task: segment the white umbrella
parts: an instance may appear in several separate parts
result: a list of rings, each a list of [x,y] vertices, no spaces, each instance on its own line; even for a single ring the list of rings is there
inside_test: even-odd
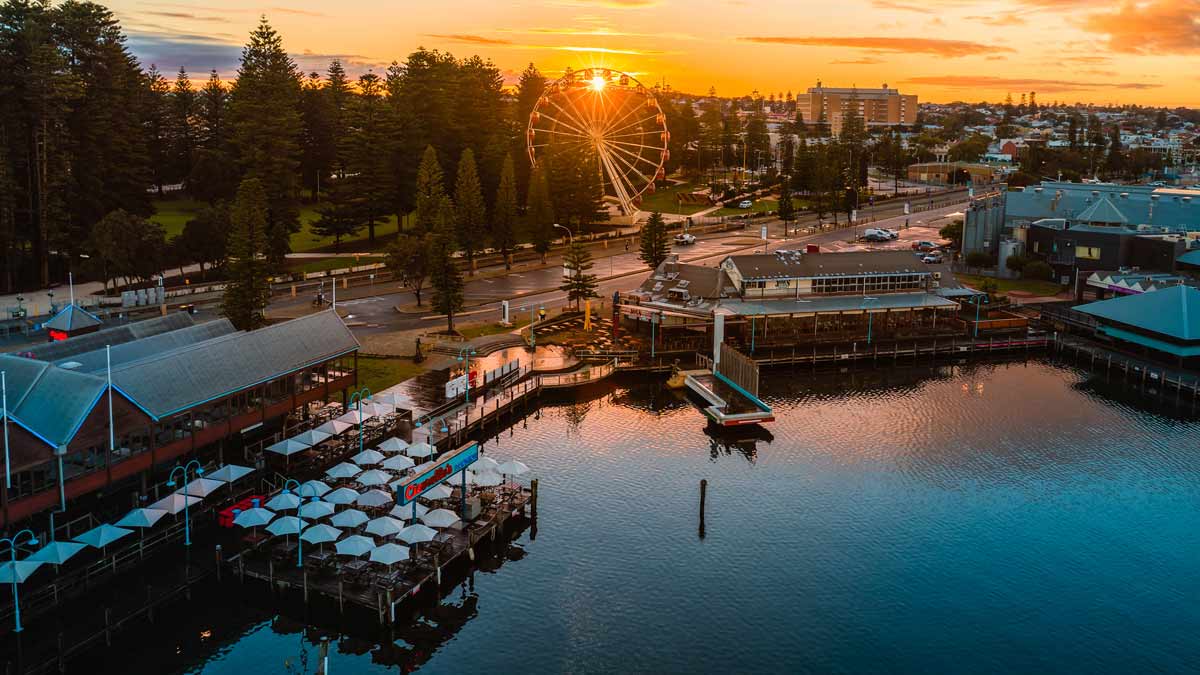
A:
[[[359,483],[365,486],[383,485],[392,480],[392,476],[387,472],[379,470],[368,470],[359,475],[355,480]]]
[[[314,544],[318,544],[335,541],[341,536],[342,532],[340,529],[324,524],[317,524],[306,528],[302,533],[300,538],[304,541]]]
[[[476,472],[491,471],[497,470],[500,465],[497,461],[488,457],[481,457],[471,465],[471,469]]]
[[[392,437],[385,440],[376,446],[379,451],[391,453],[400,452],[406,449],[409,445],[408,443],[396,437]]]
[[[469,476],[468,478],[470,483],[475,485],[487,487],[500,485],[503,481],[502,476],[494,471],[486,471],[478,473],[472,472],[468,472]]]
[[[347,487],[341,487],[330,492],[324,495],[324,501],[337,505],[341,505],[353,503],[360,494],[356,491]]]
[[[371,399],[372,402],[385,404],[393,407],[398,407],[403,401],[401,397],[393,393],[386,392],[383,392],[372,395]]]
[[[333,435],[317,429],[313,429],[304,432],[293,437],[291,440],[298,442],[310,447],[317,445],[333,436]]]
[[[338,554],[359,557],[367,554],[376,547],[373,540],[367,537],[360,535],[352,535],[336,543],[335,547]]]
[[[404,529],[404,523],[394,518],[385,516],[373,519],[367,523],[365,530],[367,533],[384,537],[392,536]]]
[[[353,424],[335,419],[327,421],[313,430],[332,435],[339,435],[348,429],[353,428]]]
[[[24,560],[13,562],[12,560],[0,564],[0,583],[7,584],[18,583],[22,583],[40,567],[42,563],[41,561],[34,561]]]
[[[395,411],[395,407],[386,403],[375,401],[362,405],[362,411],[365,416],[373,416],[377,417],[393,413]]]
[[[405,528],[397,534],[398,538],[410,544],[432,541],[437,534],[436,530],[422,524],[414,524]]]
[[[418,458],[422,458],[432,456],[436,451],[434,447],[427,443],[423,442],[419,442],[411,445],[404,451],[407,456]]]
[[[266,447],[266,451],[282,455],[286,457],[308,449],[309,446],[292,439],[286,439]]]
[[[203,498],[225,485],[222,481],[212,479],[205,477],[199,477],[175,492],[178,493]]]
[[[362,511],[355,509],[347,509],[336,514],[330,519],[330,523],[339,527],[357,527],[368,521],[369,517]]]
[[[297,509],[300,506],[301,500],[299,496],[289,491],[285,490],[272,498],[265,504],[266,508],[276,511],[280,511]]]
[[[103,524],[76,537],[75,541],[86,544],[95,548],[103,548],[115,541],[123,537],[133,533],[133,530],[114,526],[109,524]]]
[[[357,426],[360,422],[359,415],[356,410],[352,410],[344,414],[337,418],[337,421],[348,423]],[[362,412],[362,421],[372,418],[374,415],[365,410]]]
[[[244,466],[228,464],[221,467],[210,473],[205,477],[228,483],[234,482],[247,475],[253,473],[253,469]]]
[[[388,458],[382,462],[381,467],[385,469],[396,471],[401,471],[406,470],[415,466],[415,462],[410,458],[402,454],[397,454]]]
[[[277,536],[284,535],[299,534],[304,525],[304,521],[296,516],[283,516],[273,521],[266,529],[270,533]]]
[[[373,562],[377,562],[386,565],[391,565],[409,558],[409,551],[408,547],[393,543],[388,543],[371,550],[369,560]]]
[[[330,492],[331,487],[322,481],[316,480],[309,480],[302,484],[296,493],[305,497],[310,497],[315,496],[320,497]]]
[[[359,466],[346,462],[342,462],[332,467],[325,472],[326,476],[336,479],[341,479],[352,478],[358,475],[362,470]]]
[[[377,450],[367,449],[351,457],[350,461],[361,466],[366,466],[378,464],[384,460],[384,455]]]
[[[511,459],[499,465],[497,469],[501,474],[517,476],[526,473],[530,470],[528,466],[519,461]]]
[[[413,509],[413,503],[403,505],[396,505],[390,512],[391,516],[407,521],[412,519]],[[416,514],[418,518],[430,510],[423,505],[416,503]]]
[[[452,489],[444,483],[432,487],[420,496],[423,498],[430,499],[444,499],[449,498],[452,494]]]
[[[149,509],[158,510],[162,510],[173,515],[178,513],[184,510],[186,506],[194,505],[201,502],[202,498],[176,493],[174,493],[150,505]]]
[[[377,489],[373,489],[363,493],[356,499],[356,504],[364,506],[382,506],[394,501],[394,497],[390,493]]]
[[[71,542],[53,541],[29,556],[26,560],[27,562],[49,563],[57,565],[61,565],[74,555],[86,547],[86,545],[81,543]]]
[[[334,505],[327,501],[309,501],[301,505],[298,511],[298,515],[303,518],[316,519],[327,517],[333,515],[335,509]]]
[[[445,509],[435,509],[420,517],[420,520],[426,525],[437,528],[445,528],[450,526],[459,521],[459,516],[452,511]]]
[[[265,525],[271,522],[277,514],[267,509],[259,507],[254,507],[238,513],[234,518],[233,523],[241,527],[257,527]]]
[[[115,523],[116,526],[123,527],[130,527],[149,528],[156,524],[158,520],[169,513],[165,510],[149,508],[139,508],[131,511]]]

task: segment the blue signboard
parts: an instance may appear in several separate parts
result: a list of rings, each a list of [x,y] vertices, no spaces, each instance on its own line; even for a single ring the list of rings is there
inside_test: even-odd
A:
[[[479,459],[479,445],[473,442],[440,457],[437,461],[418,468],[417,473],[400,481],[397,487],[396,501],[398,505],[406,505],[413,502],[428,490],[443,482],[455,474],[465,470]]]

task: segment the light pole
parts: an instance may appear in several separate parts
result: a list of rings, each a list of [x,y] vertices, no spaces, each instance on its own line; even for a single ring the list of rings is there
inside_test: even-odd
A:
[[[29,538],[26,544],[36,546],[39,542],[31,529],[24,529],[10,538],[0,539],[0,544],[8,543],[11,553],[11,560],[13,564],[13,568],[12,572],[13,576],[12,589],[14,605],[14,613],[15,623],[14,632],[22,632],[23,628],[21,624],[19,604],[17,575],[16,564],[16,557],[18,542],[22,535],[27,534]]]
[[[571,230],[565,226],[561,225],[555,222],[552,227],[561,229],[567,232],[568,238],[568,246],[573,245],[573,234]]]
[[[303,488],[305,485],[299,483],[297,480],[288,478],[285,482],[282,492],[289,495],[291,491],[289,486],[293,484],[296,486],[296,493],[300,500],[302,507],[304,499]],[[303,522],[300,516],[298,508],[297,513],[298,526],[297,524],[298,549],[297,568],[302,567],[302,544],[303,540],[300,537]],[[311,497],[311,501],[315,502],[319,501],[319,497],[314,493]],[[310,489],[315,490],[315,486],[309,485]]]
[[[465,403],[469,404],[470,378],[470,365],[469,361],[471,356],[476,354],[474,348],[466,346],[460,349],[457,357],[457,361],[464,362],[465,386],[464,394],[465,398]]]
[[[449,429],[445,421],[445,416],[443,416],[430,419],[427,424],[427,426],[434,427],[436,422],[441,422],[441,428],[436,430],[440,432],[440,433],[447,434],[449,433]],[[426,432],[428,441],[432,440],[433,429],[430,429]],[[419,420],[413,425],[417,428],[421,428],[422,424]],[[430,445],[434,444],[430,441]]]
[[[11,476],[9,456],[9,446],[8,423],[7,400],[6,375],[6,371],[0,371],[0,415],[3,419],[4,466],[5,474],[5,485],[6,489],[11,489]]]
[[[976,295],[974,298],[973,303],[976,307],[975,319],[973,329],[973,338],[978,338],[978,325],[980,318],[980,306],[985,295]]]
[[[359,448],[360,454],[363,450],[364,437],[363,428],[362,404],[365,398],[369,403],[372,394],[368,388],[364,387],[353,393],[350,399],[350,406],[356,406],[358,413],[358,432]]]
[[[175,475],[177,471],[182,471],[183,481],[185,486],[187,482],[187,476],[188,470],[195,466],[195,475],[200,476],[204,475],[202,466],[198,460],[193,459],[183,466],[176,465],[169,474],[169,479],[166,485],[170,487],[176,487]],[[185,514],[185,546],[191,546],[190,535],[190,529],[189,506],[188,495],[184,494]]]
[[[868,315],[868,327],[867,344],[869,345],[872,340],[872,332],[873,314],[871,314],[869,310],[866,310],[866,303],[879,300],[875,297],[868,297],[864,296],[862,302],[861,306]]]

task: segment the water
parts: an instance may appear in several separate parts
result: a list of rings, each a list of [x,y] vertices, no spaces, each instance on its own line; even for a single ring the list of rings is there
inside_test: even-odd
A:
[[[1175,409],[1074,370],[1037,362],[835,373],[777,372],[764,377],[762,391],[779,416],[768,437],[728,444],[708,435],[695,405],[654,383],[630,379],[589,395],[554,403],[485,446],[494,458],[518,457],[534,468],[541,488],[538,536],[521,535],[502,564],[493,563],[450,591],[442,607],[398,631],[395,645],[381,646],[368,632],[333,640],[331,673],[430,672],[972,672],[1196,672],[1200,661],[1192,645],[1200,623],[1200,427],[1187,405]],[[277,618],[271,599],[235,600],[236,584],[196,599],[179,628],[157,626],[161,639],[138,642],[148,672],[231,673],[314,672],[317,634],[293,605]],[[698,533],[698,481],[709,481],[705,537]],[[323,612],[314,622],[336,626],[338,619]]]

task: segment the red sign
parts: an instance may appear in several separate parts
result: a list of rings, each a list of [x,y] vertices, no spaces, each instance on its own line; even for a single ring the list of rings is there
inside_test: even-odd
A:
[[[49,329],[48,333],[51,341],[62,341],[67,340],[69,336],[66,332],[59,330],[53,329]]]

